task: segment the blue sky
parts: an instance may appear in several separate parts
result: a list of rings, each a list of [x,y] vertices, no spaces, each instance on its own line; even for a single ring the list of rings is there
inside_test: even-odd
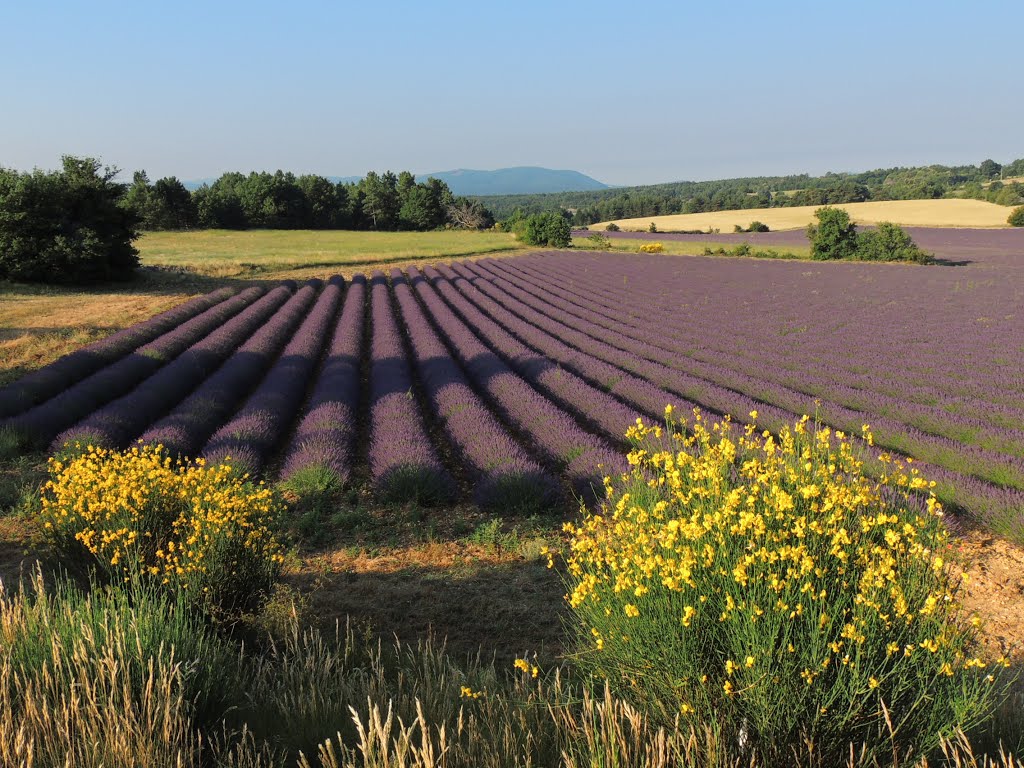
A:
[[[1024,90],[1019,43],[1024,3],[1018,2],[662,2],[306,2],[16,2],[0,2],[3,53],[0,66],[0,166],[55,168],[62,153],[95,156],[124,170],[192,179],[261,168],[355,176],[372,169],[428,171],[532,165],[576,169],[609,183],[622,184],[941,163],[977,163],[989,156],[1002,162],[1024,156]]]

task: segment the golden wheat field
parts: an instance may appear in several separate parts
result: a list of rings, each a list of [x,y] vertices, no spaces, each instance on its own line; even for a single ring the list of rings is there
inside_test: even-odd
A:
[[[1010,209],[990,202],[968,199],[938,199],[934,200],[885,201],[843,204],[834,206],[847,210],[857,224],[872,224],[887,221],[906,226],[943,227],[982,227],[987,228],[1006,227]],[[693,214],[683,214],[614,220],[617,225],[627,231],[646,231],[652,221],[661,231],[702,230],[717,229],[722,232],[731,232],[736,225],[746,228],[753,221],[760,221],[774,230],[801,229],[813,221],[814,212],[821,206],[800,206],[796,207],[749,209]],[[589,226],[594,230],[601,230],[610,222],[603,222]]]

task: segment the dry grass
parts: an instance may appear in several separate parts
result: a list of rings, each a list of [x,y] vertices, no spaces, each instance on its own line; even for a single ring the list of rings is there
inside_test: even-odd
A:
[[[1010,209],[985,201],[962,199],[888,201],[844,204],[835,206],[847,210],[857,224],[876,224],[882,221],[889,221],[903,226],[1005,228]],[[821,206],[789,207],[661,216],[615,220],[616,224],[626,231],[646,231],[652,221],[660,231],[701,230],[717,229],[723,233],[733,232],[735,224],[745,228],[753,221],[759,221],[769,226],[773,231],[803,228],[813,221],[814,212]],[[601,231],[609,221],[589,226],[592,231]]]
[[[203,291],[191,285],[168,286],[168,292],[154,292],[150,283],[141,286],[127,285],[110,289],[97,290],[0,284],[0,385],[12,380],[23,373],[38,367],[122,328],[149,318]]]

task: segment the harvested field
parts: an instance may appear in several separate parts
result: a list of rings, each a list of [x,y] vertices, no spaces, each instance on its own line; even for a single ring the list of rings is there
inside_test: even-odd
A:
[[[1012,209],[984,201],[963,199],[886,201],[840,204],[833,207],[845,209],[856,223],[866,225],[887,221],[904,226],[929,227],[1003,228],[1008,226],[1007,219]],[[614,220],[616,224],[626,231],[646,231],[652,221],[660,231],[718,230],[723,233],[732,232],[735,225],[745,228],[753,221],[760,221],[774,230],[804,229],[814,218],[814,212],[822,206],[788,207],[722,211],[706,213],[683,214]],[[609,221],[591,225],[590,230],[603,231]]]

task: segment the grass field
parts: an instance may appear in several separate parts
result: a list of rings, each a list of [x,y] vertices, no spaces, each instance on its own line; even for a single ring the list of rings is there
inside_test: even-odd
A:
[[[157,232],[145,234],[137,243],[143,265],[185,268],[212,277],[247,277],[300,278],[352,273],[384,265],[394,266],[400,263],[436,259],[445,259],[522,250],[511,234],[490,232],[439,231],[435,232],[369,232],[296,230],[250,231],[205,230],[192,232]]]
[[[904,226],[994,228],[1007,226],[1007,218],[1011,209],[984,201],[959,199],[888,201],[844,204],[835,206],[847,210],[856,223],[867,225],[888,221]],[[723,233],[732,232],[736,225],[746,228],[753,221],[760,221],[774,230],[802,229],[812,222],[814,213],[820,206],[789,207],[647,217],[615,220],[616,224],[625,230],[646,231],[652,221],[662,231],[705,230],[717,229]],[[590,225],[591,230],[601,231],[609,222]]]

